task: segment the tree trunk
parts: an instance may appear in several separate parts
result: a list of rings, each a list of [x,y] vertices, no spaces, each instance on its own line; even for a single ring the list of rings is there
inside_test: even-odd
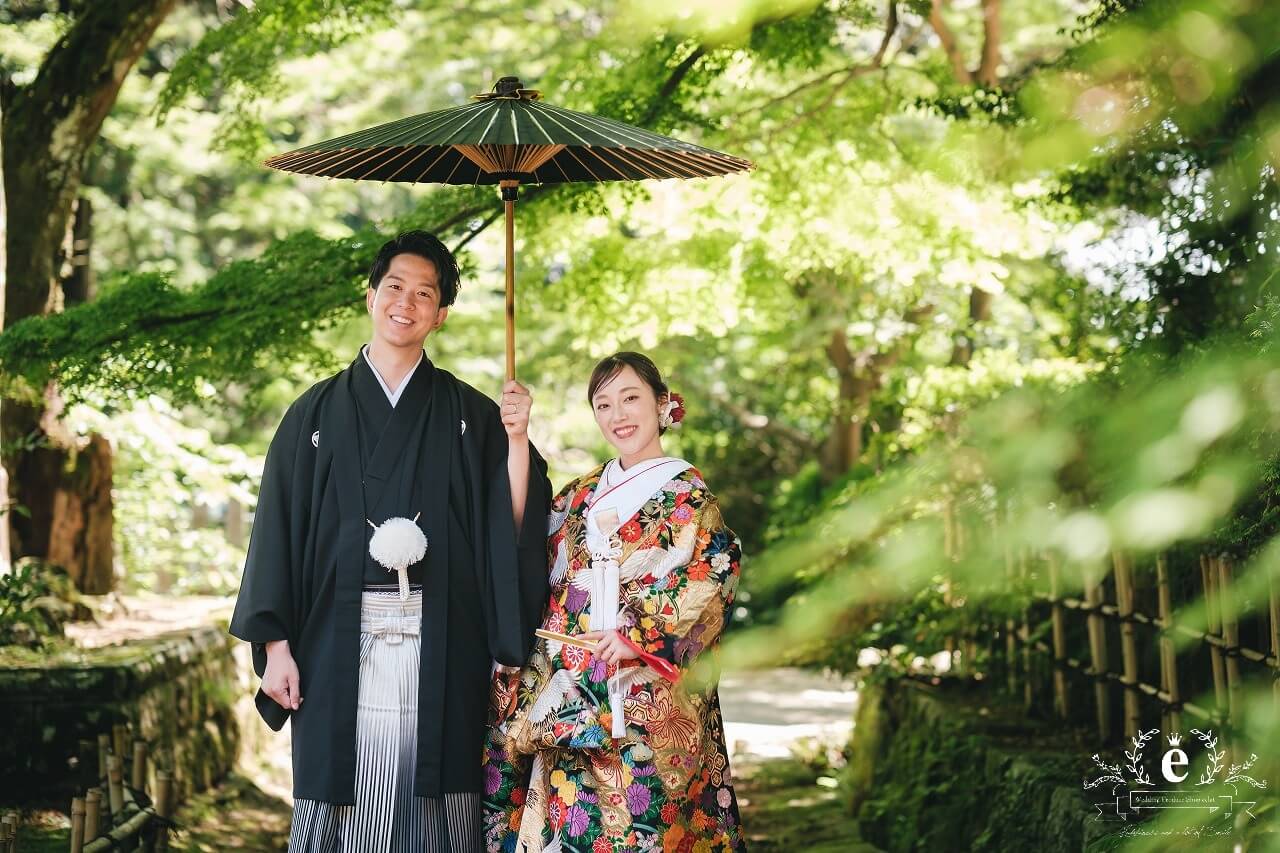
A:
[[[0,84],[0,154],[3,158],[3,189],[9,217],[23,222],[23,229],[6,229],[3,325],[61,309],[69,221],[87,157],[127,75],[177,0],[99,0],[79,6],[69,29],[44,58],[35,80],[19,88],[6,81]],[[10,482],[10,499],[24,511],[8,513],[12,537],[10,553],[48,558],[55,553],[91,574],[100,569],[101,557],[86,551],[101,535],[100,513],[110,513],[110,489],[67,497],[66,490],[96,485],[96,476],[77,476],[77,456],[81,451],[47,415],[45,403],[57,400],[56,389],[46,389],[45,401],[6,401],[0,413],[0,449]],[[90,442],[94,454],[109,453],[107,444]]]
[[[53,495],[54,508],[48,560],[64,567],[80,591],[92,594],[104,594],[110,592],[114,584],[113,518],[111,497],[112,479],[112,454],[110,445],[104,437],[93,434],[82,449],[73,452],[73,467],[62,475]]]
[[[954,78],[959,84],[967,86],[976,84],[991,88],[999,86],[1000,49],[1002,37],[1001,14],[1001,0],[980,0],[983,19],[983,38],[978,66],[971,70],[967,67],[964,53],[955,34],[947,23],[943,15],[943,9],[947,4],[946,0],[931,0],[928,18],[931,27],[938,37],[941,48],[951,65]]]
[[[954,341],[949,364],[953,366],[966,366],[975,354],[975,326],[989,319],[992,293],[974,285],[970,290],[969,299],[969,309],[966,327],[958,333]]]
[[[828,346],[828,355],[839,376],[839,391],[831,429],[822,453],[822,480],[831,482],[847,473],[862,457],[865,445],[864,434],[873,391],[880,385],[882,373],[875,358],[858,358],[849,350],[847,338],[842,330],[834,330]]]
[[[839,378],[839,390],[831,428],[821,454],[821,477],[824,482],[830,483],[847,473],[863,458],[865,451],[865,438],[875,393],[881,386],[887,371],[900,361],[916,342],[917,334],[904,334],[884,349],[851,352],[844,328],[833,329],[826,349],[828,357]],[[920,303],[904,311],[901,320],[917,329],[934,312],[934,306]]]

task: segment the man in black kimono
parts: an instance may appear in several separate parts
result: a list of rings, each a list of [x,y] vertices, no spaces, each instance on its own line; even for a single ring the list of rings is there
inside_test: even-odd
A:
[[[439,240],[423,232],[406,232],[382,247],[371,269],[367,298],[373,336],[348,368],[308,389],[287,411],[268,450],[245,571],[229,631],[252,644],[255,668],[264,681],[256,705],[273,730],[291,720],[295,808],[290,850],[480,851],[481,763],[491,664],[524,665],[546,600],[545,536],[551,491],[543,463],[527,438],[531,396],[516,382],[507,382],[500,406],[423,357],[422,342],[443,324],[458,289],[457,261]],[[397,577],[370,555],[369,540],[376,527],[393,518],[414,520],[427,540],[425,557],[407,568],[407,599]]]

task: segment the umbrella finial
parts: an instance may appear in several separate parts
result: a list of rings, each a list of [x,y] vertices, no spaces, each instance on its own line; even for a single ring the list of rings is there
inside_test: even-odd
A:
[[[472,96],[479,100],[501,99],[524,100],[537,100],[542,96],[539,90],[524,88],[519,78],[514,76],[504,76],[497,81],[490,92],[482,93]]]

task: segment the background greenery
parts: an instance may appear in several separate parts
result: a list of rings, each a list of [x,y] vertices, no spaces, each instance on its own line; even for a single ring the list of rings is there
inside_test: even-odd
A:
[[[905,668],[936,654],[964,626],[999,621],[1014,604],[1001,566],[1010,547],[1059,558],[1069,589],[1117,548],[1138,556],[1220,550],[1242,561],[1245,588],[1264,591],[1276,570],[1277,300],[1280,12],[1262,0],[847,0],[766,2],[467,2],[260,0],[255,4],[183,2],[170,13],[125,84],[90,157],[83,193],[95,206],[92,264],[101,282],[93,302],[9,326],[0,337],[5,392],[16,397],[58,381],[77,429],[103,432],[115,446],[118,570],[126,587],[232,592],[243,550],[215,524],[230,500],[251,505],[262,451],[286,403],[310,383],[351,359],[366,333],[359,280],[377,243],[404,226],[435,228],[461,250],[465,273],[460,303],[429,346],[431,357],[491,394],[500,386],[502,255],[492,191],[326,181],[273,172],[258,165],[264,155],[394,118],[460,103],[504,74],[517,74],[551,102],[641,124],[754,160],[752,174],[696,182],[525,190],[518,218],[519,376],[536,390],[534,439],[551,461],[556,487],[607,454],[582,397],[593,360],[625,346],[650,352],[688,402],[689,418],[666,447],[702,468],[749,553],[737,619],[759,626],[734,646],[748,660],[787,658],[853,669],[868,646]],[[0,57],[13,80],[30,79],[45,52],[76,18],[55,4],[24,3],[0,14]],[[971,530],[964,553],[943,546],[947,510]]]

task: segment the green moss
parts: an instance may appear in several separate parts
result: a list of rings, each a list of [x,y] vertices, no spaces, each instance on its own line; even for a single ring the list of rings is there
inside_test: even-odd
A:
[[[836,787],[834,778],[795,758],[736,766],[736,787],[749,848],[756,853],[779,853],[804,850],[808,853],[875,853],[876,848],[862,841],[857,822],[846,805],[847,795]]]

